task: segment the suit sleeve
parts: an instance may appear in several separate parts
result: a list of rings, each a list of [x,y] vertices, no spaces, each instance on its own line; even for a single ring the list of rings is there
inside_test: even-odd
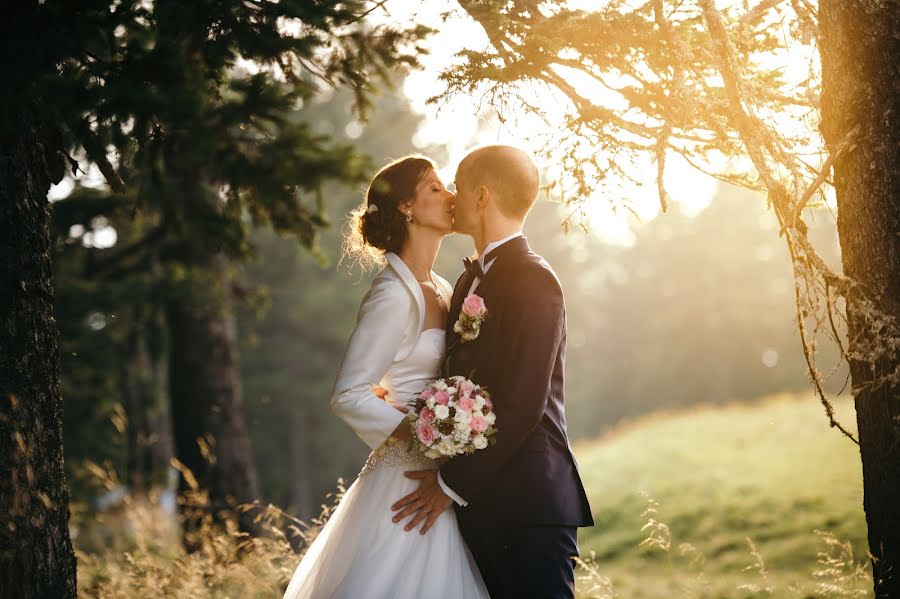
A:
[[[506,353],[498,358],[502,374],[497,378],[503,382],[499,388],[488,389],[492,396],[496,415],[496,443],[472,454],[456,457],[442,466],[441,475],[444,483],[469,503],[477,501],[483,490],[516,452],[542,419],[550,393],[553,370],[564,333],[565,321],[565,310],[562,292],[554,275],[544,268],[534,268],[518,279],[517,284],[508,291],[511,300],[505,303],[502,327],[502,342]]]
[[[405,289],[395,289],[388,285],[374,284],[363,300],[355,328],[351,336],[337,376],[331,400],[331,407],[334,413],[348,424],[370,448],[375,449],[385,441],[406,416],[375,395],[374,388],[382,379],[392,364],[404,340],[406,325],[413,307],[411,299]]]

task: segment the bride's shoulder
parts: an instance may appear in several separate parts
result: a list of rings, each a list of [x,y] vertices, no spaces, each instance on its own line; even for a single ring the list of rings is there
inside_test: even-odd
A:
[[[398,303],[405,306],[411,299],[403,281],[391,267],[387,266],[379,271],[373,279],[370,287],[363,300],[363,303],[389,301],[393,303]]]

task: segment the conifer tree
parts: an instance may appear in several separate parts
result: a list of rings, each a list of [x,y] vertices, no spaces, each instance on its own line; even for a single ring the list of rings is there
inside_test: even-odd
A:
[[[896,34],[900,5],[897,1],[741,1],[607,0],[590,11],[572,9],[559,2],[459,0],[460,7],[485,30],[490,43],[485,51],[467,50],[443,75],[447,94],[476,92],[505,118],[525,111],[553,122],[542,137],[546,154],[560,165],[567,199],[582,203],[615,177],[655,181],[662,211],[668,203],[663,174],[673,155],[716,178],[765,193],[795,270],[796,322],[809,373],[830,424],[860,446],[876,597],[900,597],[900,521],[897,508],[900,492],[900,303],[900,259],[897,118],[900,100],[896,71],[900,50]],[[850,365],[859,439],[836,419],[815,361],[816,333],[830,337]],[[835,183],[844,273],[836,272],[822,259],[808,236],[805,209],[824,204],[826,186]],[[529,91],[536,86],[554,91],[567,109],[559,121]],[[786,64],[794,52],[808,57],[806,77],[791,81]],[[822,69],[813,54],[820,53]]]
[[[105,180],[107,192],[80,206],[87,194],[77,189],[58,209],[80,214],[80,220],[61,218],[61,227],[116,212],[142,218],[147,233],[123,247],[116,246],[92,265],[94,276],[122,276],[158,265],[172,282],[166,308],[173,352],[170,367],[177,458],[209,493],[212,519],[229,517],[235,504],[256,498],[257,484],[244,426],[232,307],[236,289],[232,265],[250,253],[248,230],[262,224],[313,247],[317,228],[324,225],[318,191],[325,180],[359,177],[362,161],[349,149],[284,116],[325,86],[347,86],[354,91],[357,111],[366,112],[370,96],[388,76],[415,63],[425,29],[370,26],[366,18],[378,3],[322,1],[146,2],[54,1],[27,0],[8,7],[0,32],[7,86],[0,100],[0,135],[6,149],[0,190],[4,212],[4,288],[16,290],[3,303],[5,334],[0,356],[3,373],[0,428],[3,458],[20,477],[0,482],[0,512],[15,515],[16,540],[3,536],[2,569],[16,596],[74,596],[74,561],[66,527],[68,494],[62,473],[61,400],[58,388],[57,335],[52,316],[53,290],[50,272],[47,191],[70,168],[74,175],[95,165]],[[41,445],[22,462],[13,461],[18,434],[26,448]],[[23,481],[25,491],[47,501],[19,504]],[[241,517],[241,529],[252,530],[252,514]],[[186,537],[189,549],[199,543]]]

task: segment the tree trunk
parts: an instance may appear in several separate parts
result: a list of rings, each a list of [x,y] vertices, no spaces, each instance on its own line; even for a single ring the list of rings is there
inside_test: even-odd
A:
[[[240,374],[235,317],[233,311],[227,258],[221,254],[206,255],[203,249],[195,246],[186,254],[193,268],[210,276],[210,297],[199,297],[191,292],[170,302],[167,309],[170,331],[170,397],[176,456],[193,474],[200,488],[209,493],[210,509],[195,504],[201,498],[191,491],[183,475],[180,489],[190,505],[183,505],[185,547],[189,550],[197,550],[202,539],[198,518],[210,513],[214,522],[224,522],[236,517],[240,531],[255,534],[259,528],[253,523],[254,511],[239,512],[236,506],[258,499],[259,490],[246,427]]]
[[[146,493],[154,487],[165,485],[172,453],[172,444],[166,393],[167,365],[158,343],[151,343],[150,337],[161,335],[157,329],[163,327],[162,318],[155,318],[156,309],[151,307],[152,314],[148,317],[142,308],[135,309],[129,317],[126,357],[122,360],[123,401],[128,419],[126,456],[129,487],[132,491]]]
[[[310,476],[313,471],[313,467],[309,455],[312,449],[310,441],[311,431],[310,420],[312,412],[302,401],[290,401],[290,408],[291,429],[288,438],[290,471],[289,475],[292,481],[288,511],[304,521],[308,521],[318,514],[313,513],[313,502]]]
[[[850,295],[847,305],[850,363],[856,409],[864,484],[864,503],[876,598],[900,597],[900,336],[897,332],[900,325],[900,72],[900,0],[821,0],[819,14],[823,71],[822,132],[832,151],[857,124],[860,130],[854,146],[833,164],[838,207],[838,226],[844,273],[860,284]]]
[[[68,529],[69,495],[63,468],[62,401],[59,384],[59,359],[58,336],[53,314],[54,295],[51,275],[49,221],[47,194],[50,186],[53,157],[54,149],[48,150],[46,137],[40,134],[36,121],[21,111],[4,112],[2,124],[2,158],[0,162],[0,278],[0,426],[0,597],[33,598],[74,598],[76,594],[76,562]]]

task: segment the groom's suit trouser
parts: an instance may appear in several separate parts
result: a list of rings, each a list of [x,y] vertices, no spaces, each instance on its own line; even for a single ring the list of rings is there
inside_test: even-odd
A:
[[[492,599],[566,599],[574,597],[574,563],[572,558],[578,556],[577,539],[577,527],[531,526],[498,531],[475,531],[464,535]]]

